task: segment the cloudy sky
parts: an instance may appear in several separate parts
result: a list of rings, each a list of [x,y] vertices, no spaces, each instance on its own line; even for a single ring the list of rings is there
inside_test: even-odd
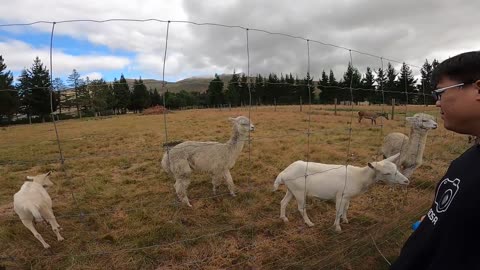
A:
[[[17,0],[3,2],[0,24],[23,23],[38,21],[57,21],[83,19],[103,20],[116,18],[131,19],[153,19],[178,21],[205,22],[239,26],[289,34],[348,48],[419,66],[426,60],[443,59],[461,52],[480,49],[480,30],[476,11],[480,10],[480,1],[459,1],[429,0],[425,1],[345,0],[296,1],[220,0],[210,1],[152,0],[134,1],[114,0],[73,0],[67,1],[45,0]],[[162,22],[110,22],[106,23],[74,22],[55,24],[53,59],[53,75],[64,79],[75,68],[84,76],[111,80],[123,73],[128,78],[145,78],[162,79],[162,73],[167,24]],[[175,81],[194,76],[212,76],[216,73],[246,72],[248,66],[246,33],[244,29],[174,22],[170,24],[165,72],[165,80]],[[249,31],[250,74],[292,73],[303,77],[307,71],[308,62],[306,41],[257,31]],[[47,23],[30,26],[0,27],[0,52],[10,70],[16,75],[25,67],[29,68],[37,55],[48,66],[51,25]],[[333,69],[339,78],[350,60],[349,51],[310,41],[310,72],[317,80],[322,70]],[[381,59],[352,52],[353,63],[363,73],[367,65],[377,70],[381,65]],[[418,74],[418,68],[411,68]]]

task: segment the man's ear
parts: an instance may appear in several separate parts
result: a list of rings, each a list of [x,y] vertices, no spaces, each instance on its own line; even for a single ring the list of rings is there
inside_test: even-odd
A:
[[[477,90],[477,94],[476,99],[478,101],[480,101],[480,80],[478,80],[473,83],[473,84],[476,90]]]

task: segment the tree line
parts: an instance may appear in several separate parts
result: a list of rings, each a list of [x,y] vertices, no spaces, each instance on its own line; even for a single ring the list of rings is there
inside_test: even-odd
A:
[[[207,89],[201,92],[188,92],[184,90],[177,93],[166,92],[164,97],[156,89],[147,89],[141,77],[130,86],[123,74],[110,83],[102,79],[90,80],[87,76],[84,80],[80,73],[74,69],[65,82],[58,77],[51,81],[49,71],[37,56],[34,60],[32,66],[23,70],[15,83],[11,71],[7,71],[7,65],[0,54],[0,122],[10,122],[15,115],[23,115],[29,121],[47,121],[52,111],[61,114],[74,111],[76,117],[93,116],[113,114],[124,114],[128,112],[141,112],[146,108],[165,103],[167,108],[173,109],[191,106],[217,106],[222,105],[239,106],[251,104],[267,105],[276,104],[296,104],[310,101],[320,104],[332,104],[334,100],[359,102],[366,101],[373,103],[389,103],[393,97],[398,104],[431,104],[431,73],[438,63],[436,59],[430,63],[427,59],[422,67],[420,81],[414,78],[411,68],[404,63],[398,71],[389,62],[385,70],[380,68],[374,70],[367,66],[365,74],[349,63],[342,77],[338,81],[332,70],[322,72],[317,81],[308,74],[302,78],[288,74],[278,74],[271,73],[267,76],[258,75],[249,78],[244,74],[234,72],[230,79],[224,82],[217,73],[210,82]],[[351,97],[350,89],[354,90]]]
[[[278,104],[297,104],[302,101],[306,103],[311,99],[313,103],[324,104],[332,104],[335,100],[339,101],[368,102],[373,104],[390,103],[393,98],[397,104],[432,104],[431,93],[432,89],[431,80],[432,71],[439,63],[436,59],[430,63],[427,59],[422,67],[420,81],[414,78],[411,68],[404,63],[398,71],[389,62],[386,69],[379,68],[375,70],[369,67],[366,68],[366,73],[362,75],[357,68],[349,63],[342,77],[338,81],[332,70],[322,72],[317,82],[308,74],[303,78],[289,74],[276,74],[272,73],[265,77],[260,74],[249,80],[245,74],[238,74],[234,73],[231,79],[225,83],[221,80],[219,75],[215,73],[215,78],[210,82],[207,92],[207,98],[208,104],[229,104],[233,106],[239,106],[252,103],[265,105]],[[353,89],[353,95],[349,92]]]

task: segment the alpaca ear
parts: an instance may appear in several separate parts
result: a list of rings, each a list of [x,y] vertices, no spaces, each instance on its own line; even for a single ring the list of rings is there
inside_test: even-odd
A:
[[[27,176],[26,179],[27,180],[31,180],[32,181],[35,179],[31,176]]]
[[[410,123],[411,123],[415,122],[416,118],[414,117],[406,117],[406,120]]]
[[[375,170],[375,167],[371,164],[373,163],[368,163],[368,167],[370,167],[370,168]]]
[[[228,120],[232,122],[235,122],[236,119],[232,117],[229,117]]]

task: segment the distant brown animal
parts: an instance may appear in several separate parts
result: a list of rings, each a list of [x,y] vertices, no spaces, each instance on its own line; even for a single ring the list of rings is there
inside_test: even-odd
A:
[[[480,137],[476,137],[476,136],[469,135],[468,138],[468,143],[472,145],[480,144]]]
[[[381,116],[387,119],[388,121],[388,113],[377,112],[373,112],[363,111],[363,110],[358,112],[359,119],[358,122],[361,123],[361,121],[363,118],[368,119],[370,119],[372,123],[376,125],[376,118],[380,117]]]

